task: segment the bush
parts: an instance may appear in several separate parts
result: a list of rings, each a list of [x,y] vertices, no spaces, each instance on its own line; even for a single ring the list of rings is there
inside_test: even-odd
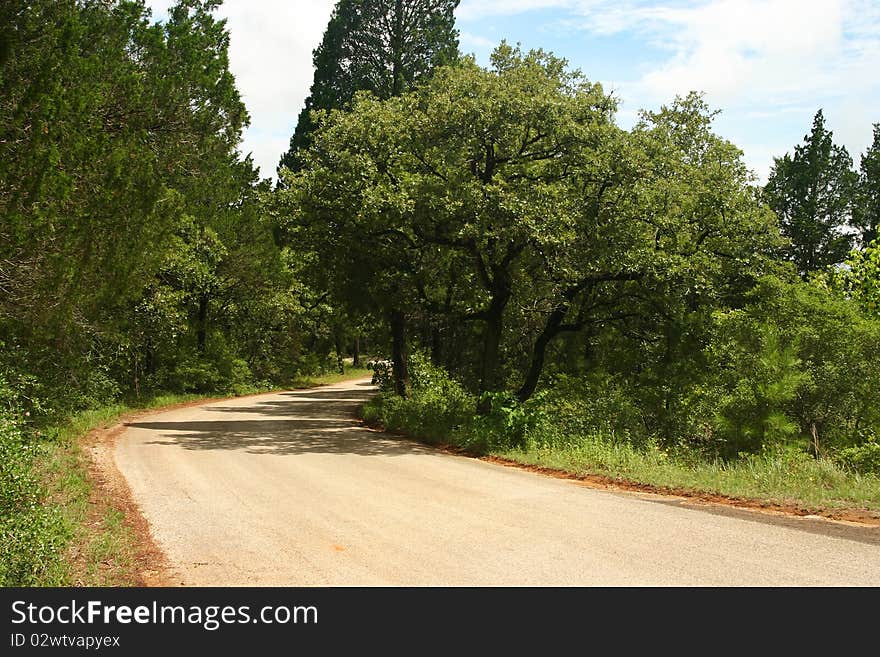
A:
[[[756,453],[770,445],[796,439],[803,446],[812,445],[815,452],[821,453],[856,445],[861,441],[859,427],[880,427],[880,354],[876,347],[880,340],[880,322],[864,317],[852,301],[835,296],[819,283],[788,283],[767,277],[755,288],[745,309],[718,314],[713,336],[707,350],[710,377],[699,393],[706,406],[713,407],[712,437],[720,454],[733,457],[740,452]]]
[[[443,370],[430,364],[427,360],[417,361],[416,370],[420,372],[413,378],[420,383],[412,386],[410,396],[405,399],[387,391],[388,370],[383,366],[374,367],[374,381],[378,372],[380,389],[385,391],[368,402],[363,409],[364,419],[370,423],[379,424],[392,431],[405,431],[416,437],[432,442],[448,442],[459,444],[463,428],[471,421],[476,403],[475,398]]]
[[[110,375],[106,369],[97,368],[84,372],[83,379],[77,389],[70,391],[70,395],[66,401],[68,407],[77,410],[92,408],[96,408],[117,402],[121,395],[121,389],[119,385]]]
[[[846,467],[861,474],[871,474],[880,475],[880,444],[876,435],[872,432],[865,432],[863,439],[858,445],[841,449],[835,455],[837,461]]]
[[[394,391],[393,370],[393,365],[391,361],[387,359],[378,359],[376,360],[371,360],[367,362],[367,369],[372,370],[373,372],[371,383],[379,388],[380,392],[390,393]]]
[[[722,456],[729,458],[742,453],[758,453],[772,445],[781,444],[798,433],[799,426],[789,415],[792,404],[802,390],[810,381],[810,374],[805,372],[798,356],[798,345],[792,341],[783,342],[778,328],[771,324],[759,322],[739,311],[720,315],[715,343],[710,348],[709,363],[723,389],[718,396],[716,411],[713,418],[716,442],[713,449]]]
[[[221,384],[222,378],[214,364],[197,357],[189,357],[177,364],[169,376],[168,382],[172,389],[179,392],[205,393],[217,390]]]
[[[556,375],[548,388],[537,393],[527,404],[532,420],[531,440],[537,444],[550,446],[562,442],[566,444],[583,437],[599,438],[605,441],[643,446],[648,437],[643,414],[636,401],[634,392],[622,377],[599,372],[595,372],[584,376]]]
[[[28,586],[59,583],[60,553],[65,539],[60,517],[55,510],[42,504],[42,491],[33,472],[35,444],[26,437],[20,422],[7,412],[0,412],[0,586]]]

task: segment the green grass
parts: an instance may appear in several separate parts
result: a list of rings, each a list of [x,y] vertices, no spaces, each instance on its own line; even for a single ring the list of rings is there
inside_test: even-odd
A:
[[[95,423],[89,423],[80,413],[73,423],[79,426],[79,430],[65,425],[61,434],[64,438],[45,445],[44,455],[40,460],[40,473],[48,494],[47,502],[58,510],[67,540],[62,560],[63,574],[60,581],[41,583],[47,585],[74,586],[114,586],[135,584],[132,565],[136,554],[136,539],[134,533],[124,522],[124,513],[109,499],[101,500],[103,507],[96,507],[93,492],[95,484],[90,476],[88,459],[78,440],[92,429],[107,423],[112,424],[122,413],[112,414],[108,411],[100,413],[89,412]]]
[[[520,463],[548,468],[580,476],[597,475],[630,482],[699,493],[706,493],[775,504],[790,505],[818,511],[850,510],[880,512],[880,477],[849,472],[827,459],[817,460],[802,452],[792,449],[757,455],[731,462],[705,461],[693,455],[676,455],[654,448],[638,450],[630,446],[609,444],[599,441],[581,440],[578,444],[564,447],[535,447],[507,450],[491,450],[490,454]]]
[[[46,490],[46,503],[56,511],[60,519],[55,532],[59,543],[66,545],[62,559],[35,585],[42,586],[124,586],[137,584],[134,567],[138,552],[137,537],[125,520],[125,514],[113,500],[103,500],[99,512],[95,508],[96,484],[89,473],[89,460],[82,446],[83,439],[94,430],[112,427],[128,414],[147,410],[164,408],[190,402],[217,398],[217,394],[161,394],[79,412],[43,432],[48,437],[40,443],[35,468]],[[370,376],[372,371],[361,368],[347,368],[345,374],[337,373],[301,378],[283,389],[307,388]],[[260,389],[241,389],[238,396],[268,392]]]
[[[365,405],[362,415],[367,423],[405,434],[431,444],[445,444],[475,455],[490,455],[527,465],[550,469],[577,476],[599,476],[618,481],[698,494],[720,495],[760,503],[783,505],[818,512],[852,511],[880,516],[880,476],[851,471],[829,459],[815,459],[800,446],[794,445],[730,461],[709,460],[695,450],[666,451],[651,443],[642,448],[625,441],[588,436],[563,436],[552,426],[544,433],[537,427],[526,440],[527,447],[510,448],[511,440],[504,429],[474,421],[470,405],[465,411],[463,405],[468,399],[440,399],[430,390],[421,392],[406,400],[389,395],[379,395]]]
[[[344,374],[334,373],[302,378],[294,381],[293,388],[306,388],[337,383],[353,379],[371,377],[374,371],[361,367],[357,368],[351,367],[347,367]]]

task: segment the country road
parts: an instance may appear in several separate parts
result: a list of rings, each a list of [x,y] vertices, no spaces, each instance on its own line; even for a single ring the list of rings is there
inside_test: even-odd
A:
[[[114,458],[157,542],[177,574],[176,582],[193,586],[519,585],[880,586],[880,530],[816,519],[779,517],[750,511],[688,504],[678,499],[594,489],[582,484],[450,454],[361,427],[353,418],[354,409],[371,391],[368,380],[313,389],[235,399],[146,416],[131,423],[117,441]]]

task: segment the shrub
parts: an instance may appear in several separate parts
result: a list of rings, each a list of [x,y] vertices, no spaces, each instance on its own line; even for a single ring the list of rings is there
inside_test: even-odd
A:
[[[44,584],[57,584],[60,570],[60,552],[65,539],[60,517],[55,510],[42,504],[42,491],[33,472],[35,445],[26,435],[20,422],[7,412],[0,412],[0,586],[30,586]]]
[[[872,432],[864,432],[863,438],[859,444],[839,450],[835,456],[838,462],[852,470],[862,474],[873,474],[880,475],[880,443],[876,434]]]
[[[638,404],[634,392],[623,377],[600,372],[596,372],[582,376],[556,375],[549,387],[537,393],[526,405],[533,418],[531,422],[531,439],[538,444],[551,445],[558,442],[569,444],[575,439],[586,437],[598,438],[615,443],[628,443],[641,447],[648,438],[643,413]]]
[[[796,439],[820,454],[859,443],[859,427],[880,427],[880,354],[875,346],[880,342],[880,322],[863,317],[854,302],[834,295],[818,283],[786,283],[772,277],[761,280],[743,310],[717,314],[714,334],[707,349],[710,378],[699,394],[714,407],[712,427],[719,451],[728,457],[743,451],[754,453],[771,444]]]
[[[717,340],[709,360],[724,390],[719,396],[717,409],[713,419],[716,438],[715,450],[724,457],[731,457],[741,453],[758,453],[770,445],[782,443],[798,433],[798,424],[786,413],[804,386],[810,382],[810,375],[802,369],[802,361],[797,357],[798,345],[792,342],[784,343],[776,326],[759,322],[739,311],[720,315]]]
[[[204,393],[216,390],[222,381],[222,377],[214,364],[193,356],[183,360],[175,366],[169,378],[168,382],[174,391],[185,392]]]
[[[390,393],[387,381],[387,369],[381,365],[383,361],[374,362],[374,373],[378,372],[381,394],[368,402],[363,409],[364,418],[367,422],[379,424],[392,431],[403,431],[431,442],[453,442],[460,445],[462,430],[472,418],[476,403],[474,397],[444,371],[426,361],[417,361],[416,369],[419,373],[413,378],[419,383],[412,386],[410,397],[405,399]]]
[[[378,386],[380,392],[384,392],[388,393],[393,391],[394,387],[393,374],[393,366],[391,361],[387,359],[376,359],[367,362],[367,369],[372,370],[373,374],[371,380],[372,384]]]

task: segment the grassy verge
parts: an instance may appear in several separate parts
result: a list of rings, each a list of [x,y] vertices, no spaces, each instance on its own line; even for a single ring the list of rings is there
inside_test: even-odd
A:
[[[81,412],[45,432],[49,438],[39,443],[34,467],[45,491],[45,505],[57,520],[52,529],[56,545],[63,546],[52,554],[53,563],[42,569],[42,575],[28,585],[47,586],[123,586],[139,584],[134,567],[139,551],[138,536],[126,518],[126,511],[116,500],[103,497],[84,444],[85,440],[93,431],[110,427],[129,414],[214,398],[218,395],[164,394]],[[370,376],[371,371],[359,368],[348,368],[345,374],[333,374],[303,378],[293,382],[289,388],[306,388]],[[239,396],[262,393],[266,390],[241,391]]]
[[[369,377],[373,374],[372,370],[361,368],[347,367],[344,374],[336,373],[322,375],[314,377],[306,377],[295,380],[292,384],[294,388],[308,388],[320,385],[328,385],[354,379]]]
[[[489,419],[475,418],[470,411],[472,401],[451,388],[450,395],[442,398],[434,390],[415,394],[408,400],[379,395],[364,406],[364,419],[370,424],[386,428],[432,444],[441,444],[464,450],[473,455],[486,455],[579,477],[595,477],[631,485],[664,489],[678,493],[729,497],[760,505],[770,505],[832,515],[848,512],[854,516],[880,518],[880,476],[852,472],[829,459],[815,459],[802,449],[791,446],[727,462],[707,460],[695,450],[665,451],[652,444],[638,447],[626,442],[609,440],[594,436],[560,436],[551,428],[537,428],[512,437],[508,428]]]
[[[781,450],[730,462],[708,462],[687,454],[670,454],[655,448],[639,450],[627,445],[608,444],[598,440],[580,439],[579,444],[563,447],[544,447],[534,446],[518,449],[492,449],[489,454],[519,463],[552,469],[578,476],[597,476],[678,491],[717,495],[772,505],[791,506],[815,512],[858,511],[880,515],[880,477],[849,472],[828,459],[817,460],[805,453],[795,450]]]

